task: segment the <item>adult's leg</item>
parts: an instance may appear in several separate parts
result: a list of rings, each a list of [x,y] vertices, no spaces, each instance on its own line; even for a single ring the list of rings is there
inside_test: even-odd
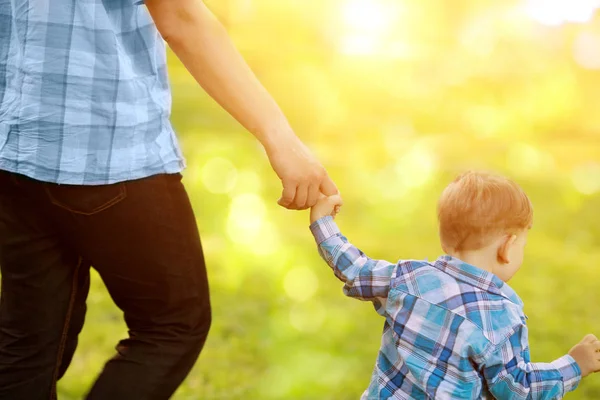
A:
[[[69,322],[66,328],[64,339],[64,345],[57,372],[56,379],[59,380],[64,376],[72,360],[78,344],[78,337],[82,330],[84,324],[87,308],[86,301],[90,286],[90,273],[89,275],[90,264],[85,260],[81,260],[76,277],[74,277],[73,284],[75,289],[72,293],[72,304]]]
[[[186,192],[180,180],[181,175],[156,175],[145,179],[101,187],[75,188],[56,185],[49,186],[49,193],[58,213],[68,213],[72,218],[71,227],[77,250],[87,258],[98,271],[115,303],[122,310],[129,329],[129,337],[118,344],[116,356],[109,361],[88,394],[88,399],[142,399],[168,399],[191,370],[206,340],[211,320],[208,285],[203,254],[195,218]],[[95,200],[99,190],[104,190],[120,196],[119,201],[105,205]]]
[[[71,359],[76,346],[77,336],[83,323],[87,290],[86,283],[89,269],[74,252],[70,251],[41,206],[43,192],[41,185],[18,175],[0,171],[0,267],[2,276],[0,295],[0,399],[47,400],[56,396],[55,391],[56,380],[63,374]]]

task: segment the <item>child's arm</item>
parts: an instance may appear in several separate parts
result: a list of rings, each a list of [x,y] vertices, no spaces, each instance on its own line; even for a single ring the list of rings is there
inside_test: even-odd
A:
[[[311,211],[311,230],[317,243],[319,253],[333,270],[337,278],[344,282],[344,292],[347,296],[373,302],[378,313],[383,314],[391,280],[396,265],[382,260],[375,260],[368,257],[357,248],[348,242],[347,238],[342,235],[333,218],[342,203],[338,195],[327,198],[322,198]]]
[[[524,349],[522,343],[527,343],[526,326],[521,326],[501,346],[495,346],[489,354],[483,356],[481,368],[489,389],[496,399],[560,399],[567,393],[576,389],[582,377],[593,371],[582,359],[579,355],[575,355],[574,350],[581,351],[581,347],[592,358],[597,354],[596,369],[600,368],[600,353],[595,352],[600,346],[600,342],[594,343],[583,342],[574,348],[566,355],[550,363],[532,363],[525,360],[523,354]],[[579,363],[571,354],[579,358]],[[587,336],[585,340],[589,340]]]

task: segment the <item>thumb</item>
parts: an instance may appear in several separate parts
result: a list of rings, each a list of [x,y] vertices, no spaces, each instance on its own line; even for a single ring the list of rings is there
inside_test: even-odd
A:
[[[598,341],[598,339],[595,335],[591,334],[587,334],[582,340],[581,343],[593,343],[597,341]]]

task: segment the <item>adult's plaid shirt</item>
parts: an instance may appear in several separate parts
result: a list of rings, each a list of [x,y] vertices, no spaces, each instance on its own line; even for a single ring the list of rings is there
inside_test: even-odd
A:
[[[344,292],[347,296],[373,302],[376,310],[385,320],[381,346],[369,387],[363,394],[363,399],[554,399],[561,398],[568,392],[576,388],[581,378],[581,372],[573,357],[566,355],[550,363],[531,363],[526,322],[522,301],[510,287],[493,274],[449,256],[443,256],[433,263],[425,261],[400,261],[396,264],[369,258],[343,236],[332,218],[328,216],[313,223],[310,228],[316,240],[321,255],[344,285]]]
[[[159,173],[174,173],[183,170],[184,162],[169,120],[171,103],[166,67],[166,47],[146,8],[132,0],[114,1],[86,0],[0,0],[0,169],[22,174],[42,181],[73,184],[104,184],[140,178]]]

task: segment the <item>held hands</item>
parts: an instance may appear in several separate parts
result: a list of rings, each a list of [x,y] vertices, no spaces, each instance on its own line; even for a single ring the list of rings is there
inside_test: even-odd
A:
[[[319,199],[315,205],[311,208],[310,215],[310,220],[311,224],[321,218],[329,215],[335,218],[340,209],[343,204],[343,200],[339,194],[336,194],[332,196],[327,196],[321,195]]]
[[[598,372],[600,371],[600,341],[594,334],[588,334],[583,339],[583,340],[573,347],[568,354],[574,358],[582,372],[582,377],[585,377],[591,373]]]
[[[295,135],[291,135],[270,148],[267,152],[272,167],[281,180],[283,185],[282,197],[277,201],[279,205],[288,209],[303,210],[315,205],[320,195],[330,196],[338,193],[337,187],[329,177],[321,163],[313,156],[311,152]]]

